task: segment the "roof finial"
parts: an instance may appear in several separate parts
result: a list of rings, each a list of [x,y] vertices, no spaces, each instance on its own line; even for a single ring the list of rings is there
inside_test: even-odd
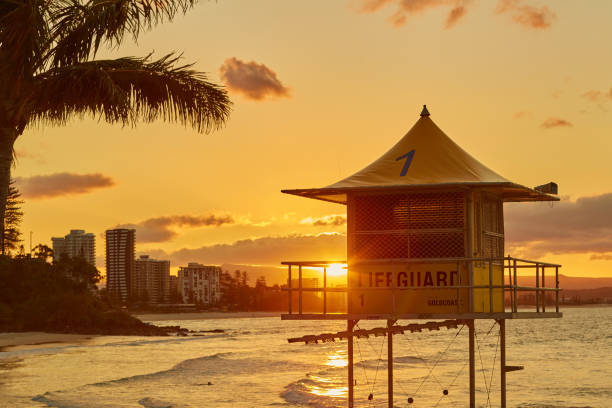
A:
[[[430,116],[430,114],[426,106],[427,105],[423,105],[423,109],[420,115],[421,117]]]

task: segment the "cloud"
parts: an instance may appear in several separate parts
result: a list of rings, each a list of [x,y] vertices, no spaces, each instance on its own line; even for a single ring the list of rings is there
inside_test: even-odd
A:
[[[445,28],[447,29],[451,28],[464,16],[467,11],[466,7],[463,5],[459,5],[452,9],[451,10],[448,15],[445,24]]]
[[[184,265],[190,262],[198,262],[206,264],[215,264],[220,265],[224,263],[279,266],[281,261],[312,260],[344,260],[346,256],[346,235],[338,233],[324,233],[315,235],[301,235],[297,234],[284,236],[270,236],[240,240],[230,244],[219,244],[190,249],[182,249],[168,253],[161,250],[147,251],[159,259],[170,259],[173,265]]]
[[[64,172],[47,175],[41,175],[29,177],[16,177],[15,179],[21,193],[24,198],[38,199],[51,198],[61,196],[88,193],[96,189],[114,186],[115,182],[109,177],[99,173],[91,174],[76,174]]]
[[[359,9],[360,12],[371,13],[375,12],[387,4],[392,2],[394,0],[363,0],[363,3]]]
[[[574,126],[568,121],[564,119],[551,117],[547,119],[541,124],[541,127],[549,129],[549,128],[562,127],[570,127]]]
[[[364,13],[374,13],[386,6],[393,5],[397,8],[388,20],[396,27],[402,26],[407,23],[408,18],[426,11],[430,9],[441,8],[450,8],[447,14],[444,27],[447,29],[454,27],[467,13],[474,0],[359,0],[358,11]],[[499,0],[496,9],[496,14],[509,14],[516,23],[525,27],[536,29],[544,29],[549,27],[556,18],[555,13],[545,6],[538,7],[530,4],[526,4],[526,0]]]
[[[594,253],[601,254],[612,253],[612,192],[596,196],[579,198],[574,201],[562,201],[551,205],[544,203],[527,203],[507,204],[505,210],[505,225],[507,246],[515,255],[530,257],[536,259],[544,255],[549,254]]]
[[[532,116],[532,115],[530,112],[526,111],[521,111],[517,112],[513,115],[514,119],[519,119],[528,118]]]
[[[31,152],[31,151],[22,148],[20,149],[15,149],[15,155],[17,159],[26,159],[33,160],[38,164],[46,164],[46,162],[44,158],[41,154]]]
[[[556,18],[556,14],[550,10],[547,6],[543,6],[539,7],[529,4],[524,0],[500,0],[497,6],[496,13],[501,14],[508,13],[516,23],[525,27],[535,29],[545,29],[550,27],[552,23]]]
[[[347,220],[346,215],[338,214],[332,214],[334,215],[329,215],[317,218],[308,217],[301,220],[299,224],[303,224],[317,226],[341,226],[346,224]]]
[[[362,0],[360,5],[358,11],[364,13],[375,13],[386,5],[395,4],[397,8],[394,14],[390,17],[390,21],[395,27],[399,27],[403,25],[407,22],[408,17],[422,13],[429,9],[444,7],[451,7],[446,19],[445,28],[451,28],[466,14],[468,5],[473,0]]]
[[[220,215],[211,214],[202,216],[182,215],[176,215],[151,218],[135,224],[119,224],[113,228],[131,228],[136,229],[136,237],[137,241],[142,243],[159,242],[164,242],[173,239],[178,233],[173,229],[183,227],[193,228],[213,226],[218,227],[227,224],[234,224],[235,222],[233,217],[229,215]]]
[[[269,96],[285,97],[289,97],[289,89],[283,85],[281,81],[277,78],[277,74],[269,68],[263,64],[259,64],[253,61],[245,62],[234,57],[225,60],[223,64],[220,68],[221,79],[225,82],[229,89],[241,93],[251,100],[261,100]]]
[[[590,90],[585,93],[581,96],[593,102],[600,102],[605,100],[612,99],[612,86],[609,91],[605,92],[597,90]]]
[[[590,256],[590,260],[599,260],[612,261],[612,253],[606,253],[604,254],[593,254]]]

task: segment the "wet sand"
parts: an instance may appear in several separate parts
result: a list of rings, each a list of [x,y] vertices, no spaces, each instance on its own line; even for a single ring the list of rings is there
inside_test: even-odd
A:
[[[28,348],[26,346],[72,342],[79,342],[91,339],[94,335],[71,334],[57,333],[33,332],[11,332],[7,333],[0,333],[0,352],[10,347],[23,346],[19,348]]]

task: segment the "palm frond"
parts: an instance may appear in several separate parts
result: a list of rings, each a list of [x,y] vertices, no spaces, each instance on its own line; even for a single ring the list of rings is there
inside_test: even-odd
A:
[[[52,33],[55,43],[53,50],[52,67],[58,67],[84,61],[96,53],[103,42],[116,46],[120,44],[126,34],[131,34],[135,42],[141,30],[148,29],[165,20],[172,20],[178,12],[184,13],[195,4],[196,0],[90,0],[86,2],[79,0],[56,0],[57,6],[54,10],[51,22],[53,27]]]
[[[220,127],[226,120],[229,114],[231,103],[224,88],[208,81],[203,73],[193,70],[191,65],[177,65],[180,57],[170,54],[157,60],[151,60],[150,56],[143,58],[130,57],[113,60],[103,60],[86,62],[64,67],[54,68],[36,77],[33,90],[27,102],[27,112],[30,119],[34,121],[64,124],[71,116],[91,114],[111,123],[121,122],[125,125],[133,125],[139,120],[151,122],[157,119],[189,125],[199,132],[206,132]]]
[[[38,67],[42,65],[41,55],[43,55],[49,42],[49,32],[46,20],[49,15],[51,2],[43,0],[0,0],[0,76],[5,86],[9,86],[12,94],[18,93],[21,80],[32,76]],[[6,98],[6,88],[4,93]]]

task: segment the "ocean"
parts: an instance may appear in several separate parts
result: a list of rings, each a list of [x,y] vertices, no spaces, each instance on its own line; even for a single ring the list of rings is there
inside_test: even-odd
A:
[[[279,317],[260,317],[205,320],[174,320],[154,322],[165,325],[179,325],[197,331],[223,329],[224,333],[201,333],[188,337],[137,337],[101,336],[81,342],[21,347],[0,353],[0,407],[148,407],[346,407],[347,389],[347,343],[289,344],[287,338],[346,329],[346,322],[281,321]],[[612,308],[608,307],[566,308],[562,319],[507,320],[507,365],[524,365],[524,370],[507,373],[508,407],[542,408],[563,407],[612,407]],[[468,329],[460,328],[394,336],[395,407],[468,407]],[[387,406],[386,337],[355,340],[355,405],[359,407]],[[477,407],[500,407],[498,329],[491,320],[477,322],[476,363]],[[383,327],[384,321],[362,321],[358,328]]]

